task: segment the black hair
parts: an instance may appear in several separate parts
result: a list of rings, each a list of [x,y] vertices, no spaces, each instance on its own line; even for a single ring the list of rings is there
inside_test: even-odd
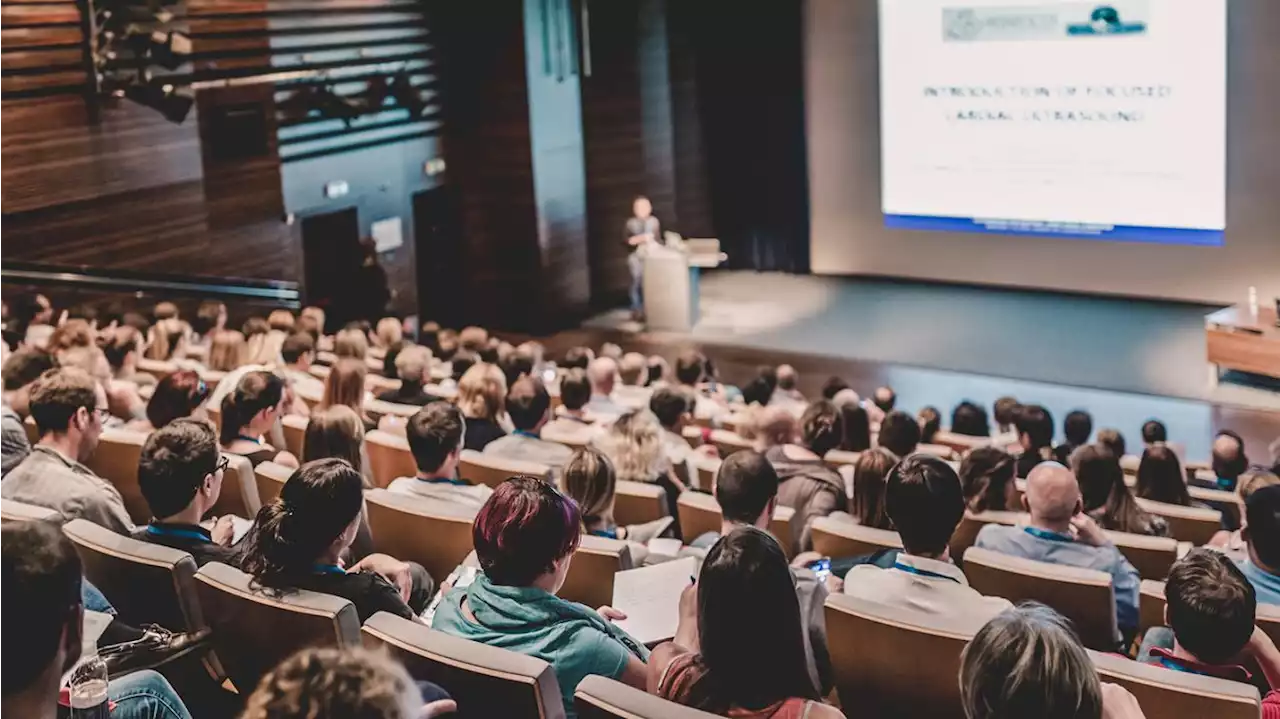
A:
[[[689,350],[680,354],[676,361],[674,370],[677,381],[685,385],[695,385],[702,380],[706,373],[707,358],[702,353],[695,350]]]
[[[70,641],[74,654],[66,658],[69,665],[79,657],[79,617],[81,604],[82,564],[73,545],[56,524],[44,521],[7,522],[0,531],[0,554],[2,558],[2,581],[5,591],[3,606],[3,655],[11,658],[1,675],[3,696],[8,697],[28,689],[46,669],[57,653],[65,630],[71,633]]]
[[[775,367],[770,365],[761,365],[757,367],[756,376],[762,380],[769,388],[770,396],[778,388],[778,375]]]
[[[821,400],[808,405],[800,420],[801,438],[803,445],[819,456],[824,456],[830,451],[838,447],[844,438],[842,415],[833,403],[827,400]]]
[[[42,436],[52,432],[66,432],[81,407],[93,414],[97,407],[96,382],[84,371],[73,367],[49,369],[32,385],[30,392],[30,414]]]
[[[838,393],[851,387],[841,377],[833,376],[827,379],[824,384],[821,393],[823,398],[829,400],[833,400]]]
[[[953,409],[950,426],[950,431],[955,434],[976,437],[990,437],[990,428],[988,415],[985,409],[971,401],[965,400],[960,403]]]
[[[533,376],[534,364],[534,359],[530,354],[518,350],[510,353],[505,359],[500,361],[499,365],[505,377],[508,387],[512,387],[521,376]]]
[[[933,442],[935,434],[941,429],[941,417],[937,408],[932,406],[927,406],[918,411],[918,423],[921,429],[921,442],[925,443],[929,443]]]
[[[1117,457],[1107,447],[1097,444],[1083,446],[1075,450],[1069,458],[1071,469],[1078,481],[1085,510],[1089,513],[1100,512],[1098,520],[1103,529],[1139,534],[1147,534],[1150,524],[1150,517],[1137,503],[1124,480],[1124,474]]]
[[[565,368],[576,368],[586,370],[592,358],[593,354],[589,348],[581,346],[576,346],[567,350],[561,362],[561,366]]]
[[[211,426],[206,422],[190,419],[177,419],[151,433],[142,448],[138,465],[138,479],[139,487],[155,518],[170,517],[186,508],[203,485],[206,476],[215,472],[219,461],[217,438]]]
[[[674,430],[682,416],[693,411],[694,407],[693,399],[684,391],[678,389],[665,387],[654,391],[650,399],[649,407],[664,428]]]
[[[965,503],[960,481],[955,471],[942,459],[928,455],[913,455],[897,463],[888,474],[885,493],[885,508],[902,540],[904,548],[908,553],[922,555],[937,555],[946,550],[952,534],[964,515]]]
[[[1246,503],[1246,532],[1249,545],[1259,561],[1273,572],[1280,568],[1280,485],[1273,485],[1255,490],[1249,497]]]
[[[1126,452],[1126,442],[1122,433],[1118,430],[1111,428],[1103,428],[1098,431],[1096,439],[1097,443],[1105,448],[1118,459],[1124,456]]]
[[[1167,619],[1179,644],[1203,663],[1215,665],[1227,664],[1245,647],[1254,630],[1257,602],[1255,589],[1245,576],[1225,554],[1209,549],[1196,547],[1171,567],[1165,586]]]
[[[1007,504],[1007,486],[1014,481],[1015,467],[1015,459],[1002,449],[991,446],[973,448],[962,457],[958,474],[964,496],[969,509],[974,512],[995,511],[1008,511],[1014,509]]]
[[[1093,422],[1090,414],[1082,410],[1075,410],[1068,413],[1064,419],[1063,432],[1067,443],[1072,446],[1079,446],[1087,443],[1092,432]]]
[[[262,586],[279,589],[290,589],[295,578],[308,573],[316,561],[360,514],[363,506],[363,478],[346,460],[329,458],[307,463],[293,473],[285,483],[276,499],[262,506],[246,539],[241,568]]]
[[[1228,437],[1235,441],[1237,448],[1233,456],[1222,456],[1216,451],[1212,451],[1212,467],[1217,477],[1235,480],[1248,469],[1249,463],[1244,451],[1244,443],[1242,437],[1234,431],[1225,429],[1219,431],[1215,437],[1215,444],[1217,437]]]
[[[876,389],[873,395],[873,403],[884,412],[888,413],[892,411],[896,404],[896,394],[893,389],[887,386],[883,386]]]
[[[499,361],[499,354],[497,346],[486,346],[477,350],[477,355],[480,361],[489,364],[497,365]]]
[[[550,397],[541,380],[533,377],[525,376],[512,385],[505,400],[505,408],[516,430],[531,431],[546,417],[550,407]]]
[[[1039,405],[1021,405],[1015,415],[1014,423],[1020,436],[1026,434],[1030,441],[1032,451],[1051,446],[1054,434],[1054,428],[1052,416],[1047,409]]]
[[[282,343],[280,352],[282,360],[287,364],[295,364],[303,355],[314,352],[315,348],[315,340],[309,332],[301,331],[288,335]]]
[[[752,524],[756,521],[771,500],[777,495],[779,478],[775,468],[763,455],[753,451],[744,450],[734,453],[721,462],[715,477],[714,492],[724,518],[732,522]]]
[[[741,388],[744,403],[748,405],[757,404],[763,407],[768,405],[773,393],[773,389],[765,379],[761,377],[755,377]]]
[[[459,350],[453,355],[451,361],[452,378],[456,381],[460,381],[463,375],[479,361],[477,357],[474,353]]]
[[[266,371],[255,371],[244,374],[233,391],[224,396],[221,405],[221,423],[219,439],[222,445],[227,445],[235,440],[243,428],[260,412],[278,406],[284,395],[284,381],[274,374]]]
[[[1136,488],[1138,497],[1159,502],[1189,506],[1191,502],[1186,483],[1186,478],[1177,455],[1165,445],[1153,445],[1144,451],[1137,473]]]
[[[993,416],[996,422],[1002,426],[1008,426],[1013,424],[1016,418],[1018,409],[1020,405],[1017,399],[1010,396],[1004,396],[997,399],[993,404]]]
[[[1150,444],[1167,441],[1167,430],[1164,424],[1160,421],[1156,419],[1150,419],[1142,425],[1141,432],[1142,439],[1145,444]]]
[[[904,411],[892,411],[882,420],[878,438],[878,444],[898,457],[903,458],[913,453],[920,441],[921,432],[917,421]]]
[[[580,410],[589,402],[591,394],[591,385],[584,370],[576,367],[567,371],[561,379],[560,386],[561,404],[569,410]]]
[[[431,472],[437,470],[445,461],[447,457],[461,446],[465,429],[465,420],[459,408],[455,404],[444,402],[432,402],[413,415],[406,424],[406,434],[409,446],[419,472]]]
[[[843,428],[843,436],[839,449],[852,452],[860,452],[871,448],[870,418],[866,410],[857,403],[850,402],[840,407],[841,421]]]
[[[36,349],[24,349],[10,355],[3,365],[3,390],[9,392],[17,390],[36,381],[42,374],[56,367],[56,361],[52,355],[42,350]]]
[[[651,386],[663,380],[665,368],[663,362],[649,362],[647,366],[647,379],[646,386]]]

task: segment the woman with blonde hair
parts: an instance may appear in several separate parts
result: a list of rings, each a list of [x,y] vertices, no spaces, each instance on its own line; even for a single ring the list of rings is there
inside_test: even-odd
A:
[[[403,337],[402,327],[399,320],[394,317],[384,317],[378,321],[373,338],[374,342],[374,346],[385,350],[402,341]]]
[[[365,381],[367,374],[367,369],[363,361],[350,358],[342,358],[334,365],[325,381],[323,397],[318,409],[325,409],[337,406],[346,406],[354,410],[363,424],[366,431],[370,431],[378,426],[367,415],[363,407],[365,396]]]
[[[495,364],[479,363],[468,369],[458,382],[457,404],[467,422],[463,448],[481,452],[490,442],[507,434],[500,424],[504,409],[505,398],[507,391],[505,376]]]
[[[224,372],[229,372],[247,363],[248,355],[245,337],[241,332],[234,330],[223,330],[216,332],[213,336],[206,365],[209,370]]]
[[[622,415],[594,443],[613,463],[619,480],[657,484],[666,490],[667,500],[671,516],[677,516],[677,498],[687,488],[674,475],[662,440],[663,430],[657,416],[647,409],[637,409]]]
[[[333,352],[336,357],[357,359],[363,362],[369,351],[368,340],[364,332],[355,328],[347,328],[340,331],[335,335]]]
[[[167,361],[173,358],[186,341],[190,327],[179,318],[179,310],[173,302],[159,302],[152,311],[156,322],[149,331],[148,342],[145,357],[149,359]]]

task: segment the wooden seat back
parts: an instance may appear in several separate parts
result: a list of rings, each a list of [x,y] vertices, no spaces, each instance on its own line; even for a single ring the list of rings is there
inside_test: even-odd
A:
[[[1206,508],[1185,506],[1142,499],[1137,499],[1139,505],[1147,512],[1163,517],[1168,523],[1171,536],[1177,540],[1190,542],[1196,546],[1205,545],[1221,529],[1222,515],[1218,510]]]
[[[99,476],[108,481],[119,491],[129,514],[135,524],[146,524],[152,516],[150,508],[142,494],[138,481],[138,468],[141,452],[148,434],[121,428],[108,428],[103,430],[97,447],[85,465]]]
[[[397,494],[384,489],[375,489],[366,493],[366,508],[375,551],[421,564],[432,577],[447,577],[454,569],[473,550],[472,529],[476,511],[453,503]]]
[[[814,550],[826,557],[855,557],[869,554],[884,549],[902,549],[901,540],[897,532],[863,526],[841,518],[829,516],[815,519],[811,528]]]
[[[385,488],[398,477],[412,477],[417,475],[418,470],[406,438],[376,429],[366,434],[365,444],[375,487]]]
[[[1144,664],[1118,656],[1091,651],[1090,654],[1102,681],[1118,684],[1133,693],[1146,716],[1174,719],[1258,719],[1261,710],[1258,690],[1250,684],[1173,670],[1162,667]]]
[[[492,456],[470,450],[464,450],[461,455],[459,466],[459,477],[477,485],[482,484],[494,488],[511,477],[521,475],[537,477],[550,481],[552,477],[551,467],[543,464]]]
[[[587,535],[583,535],[579,546],[574,555],[567,576],[559,594],[562,598],[594,608],[613,603],[614,575],[618,572],[633,567],[629,547],[625,541]]]

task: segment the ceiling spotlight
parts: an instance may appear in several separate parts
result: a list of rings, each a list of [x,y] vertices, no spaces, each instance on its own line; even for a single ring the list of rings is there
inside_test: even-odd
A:
[[[133,84],[124,88],[125,97],[142,105],[158,111],[170,121],[177,124],[181,124],[189,113],[194,103],[194,98],[190,95],[181,92],[171,85],[141,84]]]

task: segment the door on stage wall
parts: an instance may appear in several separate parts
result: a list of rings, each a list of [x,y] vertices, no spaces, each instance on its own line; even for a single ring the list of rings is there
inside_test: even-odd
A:
[[[326,311],[326,332],[331,332],[342,327],[354,313],[342,291],[352,286],[352,280],[363,259],[359,238],[358,210],[353,207],[342,210],[307,216],[302,219],[305,295],[307,304],[323,307]]]
[[[414,227],[419,288],[419,315],[422,321],[437,321],[443,326],[462,326],[467,320],[461,315],[465,311],[464,294],[464,272],[465,252],[458,199],[454,188],[443,185],[415,194],[413,199]]]

